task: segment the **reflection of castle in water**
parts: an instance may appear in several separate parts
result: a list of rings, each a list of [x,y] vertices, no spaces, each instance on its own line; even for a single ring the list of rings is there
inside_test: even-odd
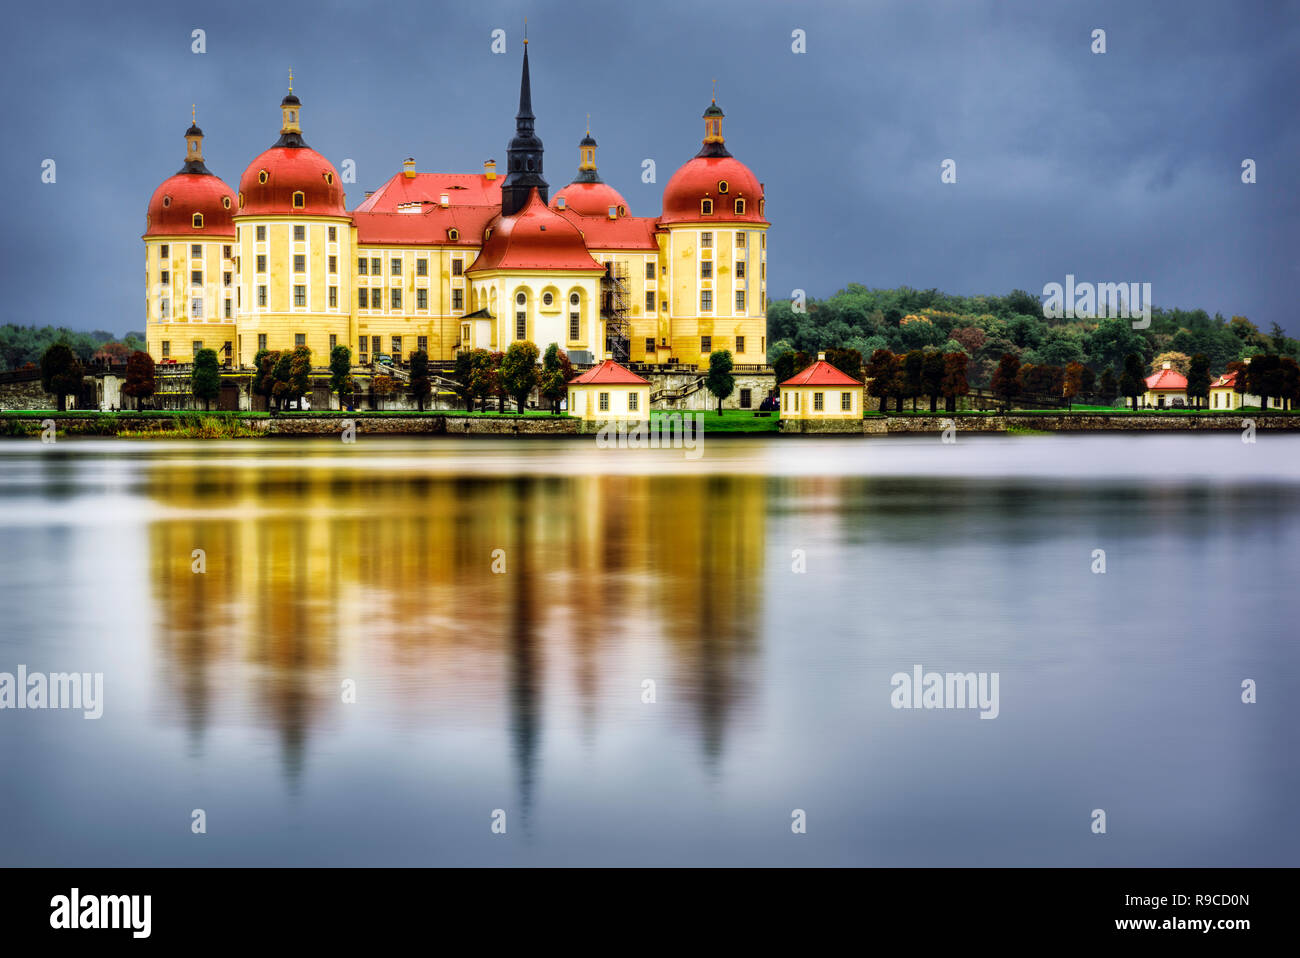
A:
[[[729,721],[752,693],[748,677],[760,612],[765,504],[764,479],[752,476],[633,476],[473,477],[385,474],[354,468],[302,469],[160,463],[146,490],[157,503],[184,515],[151,526],[151,571],[164,678],[198,748],[210,724],[251,721],[278,728],[286,773],[295,778],[312,737],[325,736],[341,715],[340,681],[355,677],[362,695],[382,683],[385,720],[405,728],[497,723],[507,711],[524,815],[530,805],[546,720],[572,707],[587,743],[603,733],[602,711],[639,698],[642,679],[655,678],[661,703],[686,701],[710,763],[721,753]],[[192,550],[205,549],[206,574],[192,573]],[[493,550],[504,550],[505,574],[492,573]]]

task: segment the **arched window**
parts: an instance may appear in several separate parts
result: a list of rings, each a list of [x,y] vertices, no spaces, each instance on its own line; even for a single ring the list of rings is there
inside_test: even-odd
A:
[[[258,178],[259,184],[265,184],[268,182],[269,176],[268,172],[264,169],[259,171]]]
[[[162,204],[164,208],[169,208],[171,204],[171,200],[170,196],[166,195],[163,198]]]
[[[746,212],[746,203],[744,199],[735,199],[735,213],[742,215]]]
[[[710,199],[703,199],[701,202],[701,214],[706,215],[711,215],[713,212],[713,201]]]
[[[333,173],[330,171],[324,171],[323,176],[327,185],[333,185]]]
[[[241,210],[244,206],[244,195],[241,190],[238,196],[238,205]]]
[[[448,229],[448,236],[449,240],[454,241],[458,240],[459,234],[458,230],[454,228]]]
[[[192,217],[192,224],[193,228],[202,228],[204,224],[203,214],[199,213],[194,213]]]
[[[581,337],[581,313],[580,309],[581,297],[577,291],[572,291],[569,297],[570,311],[569,309],[568,337],[571,342],[579,341]]]
[[[295,191],[292,195],[292,204],[295,209],[301,209],[305,207],[305,194],[301,191]]]
[[[575,291],[570,295],[569,300],[570,304],[575,307],[580,305],[580,297],[579,293]]]
[[[223,196],[222,200],[223,206],[227,210],[231,208],[231,200],[229,196]]]

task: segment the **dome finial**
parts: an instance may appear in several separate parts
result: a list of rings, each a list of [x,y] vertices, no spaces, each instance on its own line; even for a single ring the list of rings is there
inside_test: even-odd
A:
[[[525,15],[524,20],[524,35],[523,42],[525,46],[528,44],[527,29],[527,18]]]
[[[196,104],[192,104],[192,125],[197,125],[196,120]]]
[[[292,94],[293,90],[293,79],[292,68],[289,68],[288,85],[288,93]]]
[[[716,104],[716,76],[712,82],[712,93],[711,102]]]

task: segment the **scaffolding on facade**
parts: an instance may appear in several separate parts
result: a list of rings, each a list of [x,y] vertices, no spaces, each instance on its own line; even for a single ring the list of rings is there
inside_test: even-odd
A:
[[[630,308],[630,286],[628,264],[611,262],[605,264],[605,274],[601,281],[601,315],[606,329],[606,350],[615,361],[625,365],[630,359],[630,325],[628,317]]]

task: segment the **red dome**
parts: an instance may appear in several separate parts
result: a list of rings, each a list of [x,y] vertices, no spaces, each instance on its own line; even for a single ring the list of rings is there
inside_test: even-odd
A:
[[[587,248],[579,229],[568,220],[545,206],[535,187],[530,193],[529,200],[516,215],[497,218],[490,226],[492,232],[469,271],[496,269],[550,269],[603,270],[603,266],[594,260]]]
[[[344,193],[336,170],[323,156],[311,148],[274,146],[260,155],[247,168],[240,179],[240,201],[236,212],[240,215],[289,214],[345,216]],[[294,206],[294,193],[302,193],[302,206]]]
[[[154,191],[148,206],[148,218],[145,236],[235,236],[235,230],[232,219],[236,204],[233,192],[220,178],[207,173],[190,173],[182,172],[169,177]],[[194,225],[195,213],[203,216],[201,228]]]
[[[743,222],[767,224],[762,212],[763,193],[761,185],[749,168],[731,156],[695,156],[675,172],[665,187],[661,223],[694,222]],[[701,213],[703,199],[713,200],[713,214]],[[735,202],[738,198],[745,201],[745,213],[735,213]],[[726,182],[726,191],[722,192],[720,184]]]
[[[608,217],[610,207],[615,207],[620,216],[627,215],[628,211],[626,202],[622,195],[612,187],[602,182],[580,182],[576,181],[562,188],[551,200],[551,208],[560,209],[558,202],[562,197],[565,201],[564,209],[583,215]]]

